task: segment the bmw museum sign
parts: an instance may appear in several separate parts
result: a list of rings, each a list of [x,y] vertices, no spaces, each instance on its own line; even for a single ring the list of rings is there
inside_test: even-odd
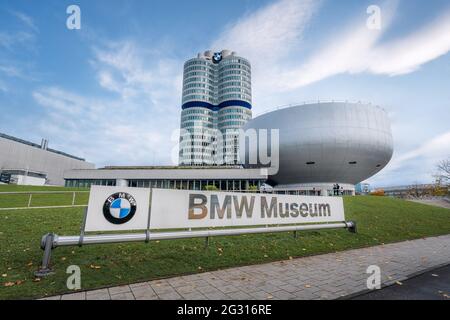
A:
[[[43,237],[41,243],[44,254],[42,265],[37,274],[44,276],[51,271],[49,267],[51,250],[59,246],[66,246],[114,243],[176,239],[185,238],[221,236],[258,233],[345,228],[352,232],[356,232],[356,222],[345,221],[343,201],[341,197],[322,197],[287,195],[251,193],[216,192],[204,191],[92,186],[88,205],[83,222],[80,235],[74,236],[60,236],[53,234],[48,234]],[[115,233],[109,234],[92,234],[106,231]],[[125,231],[142,231],[138,232],[118,233]]]
[[[345,221],[342,197],[322,197],[282,195],[234,193],[160,189],[153,189],[150,207],[150,189],[92,186],[88,207],[85,231],[112,231],[135,230],[157,229],[173,229],[223,227],[273,225],[315,223],[340,222]]]

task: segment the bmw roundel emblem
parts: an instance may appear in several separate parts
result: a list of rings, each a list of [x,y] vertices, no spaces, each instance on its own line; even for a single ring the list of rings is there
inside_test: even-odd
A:
[[[213,54],[213,62],[215,63],[219,63],[222,59],[222,54],[221,52],[217,52]]]
[[[103,213],[105,218],[110,222],[114,224],[123,224],[131,220],[135,214],[137,206],[136,201],[133,196],[127,193],[123,192],[119,192],[112,195],[108,197],[103,206]]]

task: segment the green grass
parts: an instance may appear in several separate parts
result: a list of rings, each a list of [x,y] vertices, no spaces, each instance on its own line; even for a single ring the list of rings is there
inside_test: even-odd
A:
[[[28,193],[6,194],[2,194],[1,192],[39,192],[37,193],[33,193],[30,205],[31,207],[54,206],[72,205],[73,195],[72,191],[76,192],[75,203],[77,205],[86,205],[89,197],[89,192],[78,192],[81,191],[86,191],[89,189],[61,188],[63,187],[34,187],[10,185],[0,185],[0,204],[0,208],[16,208],[27,207],[28,205],[30,194]],[[41,194],[42,191],[49,192],[63,192],[70,191],[67,193],[47,193]]]
[[[142,281],[175,275],[194,273],[242,265],[254,264],[350,249],[450,233],[450,210],[395,199],[380,197],[349,197],[344,199],[347,219],[358,221],[358,234],[352,234],[345,230],[334,230],[301,232],[299,239],[294,239],[291,233],[280,233],[212,238],[208,248],[204,249],[204,239],[170,240],[147,244],[141,243],[116,244],[57,248],[53,254],[53,264],[56,274],[37,282],[33,281],[33,273],[39,265],[42,255],[39,244],[42,235],[48,232],[54,232],[60,235],[78,235],[82,216],[82,208],[20,210],[16,211],[0,211],[0,299],[35,298],[67,292],[66,283],[67,275],[64,270],[70,265],[79,265],[82,272],[82,290]],[[18,281],[18,284],[8,287],[4,284]]]

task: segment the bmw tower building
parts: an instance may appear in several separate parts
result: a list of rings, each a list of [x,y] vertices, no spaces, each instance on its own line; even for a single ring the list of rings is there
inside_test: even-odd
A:
[[[234,52],[227,50],[219,52],[208,51],[198,54],[197,58],[190,59],[184,65],[182,102],[179,165],[192,166],[239,165],[239,130],[252,118],[251,105],[251,66],[248,60],[238,56]]]

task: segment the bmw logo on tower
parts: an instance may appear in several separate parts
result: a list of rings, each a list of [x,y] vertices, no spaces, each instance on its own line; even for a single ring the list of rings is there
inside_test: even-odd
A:
[[[105,218],[110,222],[114,224],[123,224],[131,220],[135,214],[137,205],[135,200],[132,195],[124,192],[119,192],[121,193],[116,193],[108,197],[103,206],[103,213]]]
[[[215,63],[219,63],[222,59],[222,53],[220,52],[216,52],[215,54],[214,52],[213,58],[213,62]]]

